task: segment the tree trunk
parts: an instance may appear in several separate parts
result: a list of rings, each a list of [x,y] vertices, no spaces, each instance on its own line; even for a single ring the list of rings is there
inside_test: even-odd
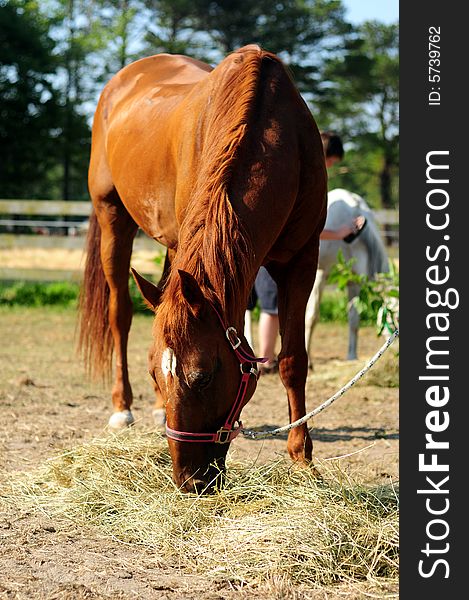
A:
[[[128,0],[123,0],[121,4],[121,8],[122,26],[121,35],[120,58],[120,65],[121,69],[125,67],[127,62],[128,29],[129,17],[128,13],[129,9],[129,4]]]

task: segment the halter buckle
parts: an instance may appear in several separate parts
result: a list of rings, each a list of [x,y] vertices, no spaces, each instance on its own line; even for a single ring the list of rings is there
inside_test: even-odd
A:
[[[232,434],[233,430],[221,427],[216,433],[215,443],[222,444],[229,443],[230,441],[230,435]]]
[[[235,351],[241,344],[242,343],[239,337],[238,337],[236,329],[233,327],[228,327],[226,330],[226,336],[230,344]],[[233,335],[233,340],[232,338]]]

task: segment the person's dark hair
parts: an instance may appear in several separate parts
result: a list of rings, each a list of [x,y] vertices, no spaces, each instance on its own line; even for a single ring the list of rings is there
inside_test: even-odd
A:
[[[335,156],[342,160],[344,155],[344,151],[341,139],[337,134],[329,131],[321,133],[321,137],[326,158],[330,157]]]

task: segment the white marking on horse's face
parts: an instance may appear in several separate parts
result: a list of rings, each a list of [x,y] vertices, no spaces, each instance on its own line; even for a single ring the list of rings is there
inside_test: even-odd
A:
[[[162,361],[161,365],[162,371],[166,378],[170,373],[173,378],[175,376],[176,368],[176,358],[174,353],[172,349],[166,348],[162,355]]]

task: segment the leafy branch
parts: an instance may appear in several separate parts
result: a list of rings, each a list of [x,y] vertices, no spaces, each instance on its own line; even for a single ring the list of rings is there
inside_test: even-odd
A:
[[[379,273],[372,279],[363,274],[358,274],[352,269],[356,259],[346,261],[341,250],[339,250],[336,263],[329,275],[328,282],[337,284],[339,290],[345,290],[347,286],[352,283],[357,284],[360,288],[359,295],[352,299],[353,304],[360,315],[370,311],[376,314],[378,336],[385,331],[389,334],[393,333],[398,327],[399,315],[399,274],[394,264],[390,262],[390,269],[388,273]]]

